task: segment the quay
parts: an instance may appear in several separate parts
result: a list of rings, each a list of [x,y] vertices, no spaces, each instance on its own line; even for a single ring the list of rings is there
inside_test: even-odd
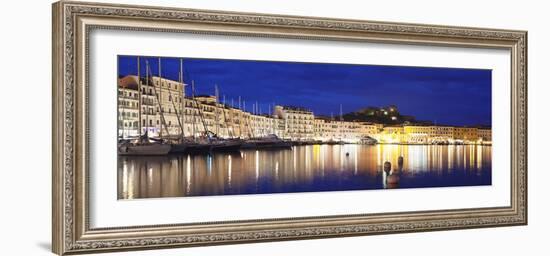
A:
[[[153,155],[190,152],[205,153],[220,151],[237,151],[241,149],[286,149],[299,145],[326,144],[422,144],[459,145],[464,144],[491,145],[491,129],[484,127],[467,127],[405,123],[392,125],[354,120],[344,120],[340,105],[340,115],[336,117],[317,116],[310,110],[302,107],[278,105],[274,103],[264,104],[244,99],[240,97],[227,101],[225,96],[220,97],[219,87],[214,85],[214,95],[195,95],[195,84],[193,80],[190,85],[183,83],[183,61],[180,59],[180,69],[178,82],[163,77],[160,57],[158,61],[158,70],[152,71],[147,60],[145,74],[141,74],[139,56],[136,75],[129,75],[118,78],[118,122],[119,154]],[[396,106],[388,106],[375,111],[392,119],[399,113]],[[186,86],[191,86],[191,95],[186,95]]]

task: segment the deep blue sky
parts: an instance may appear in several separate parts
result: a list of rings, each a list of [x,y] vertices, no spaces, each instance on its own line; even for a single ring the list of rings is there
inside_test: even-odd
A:
[[[247,110],[252,111],[252,103],[258,102],[265,113],[271,104],[301,106],[313,110],[316,115],[338,115],[341,103],[345,114],[369,106],[386,106],[392,104],[397,106],[402,114],[415,116],[417,120],[429,120],[439,124],[460,125],[491,125],[491,70],[447,68],[336,64],[258,61],[183,58],[184,83],[189,84],[194,80],[196,94],[214,94],[215,83],[219,87],[220,101],[225,94],[226,103],[230,104],[233,97],[236,106],[239,95],[246,103]],[[118,71],[119,76],[137,73],[137,58],[133,56],[119,56]],[[178,80],[179,58],[161,58],[163,77]],[[141,75],[145,77],[145,59],[149,60],[153,75],[158,75],[158,58],[154,57],[147,58],[141,57]],[[186,88],[186,95],[191,95],[191,85]]]

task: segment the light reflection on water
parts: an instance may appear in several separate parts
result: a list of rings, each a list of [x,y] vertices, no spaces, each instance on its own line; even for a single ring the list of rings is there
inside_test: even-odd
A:
[[[330,191],[376,189],[487,185],[491,185],[491,147],[475,145],[353,145],[319,145],[297,146],[290,150],[244,150],[237,154],[217,153],[210,155],[174,155],[159,157],[136,157],[118,156],[118,198],[122,199],[242,194]],[[386,181],[388,174],[396,174],[399,169],[399,183],[389,186]],[[386,174],[383,170],[383,165],[387,160],[392,164],[392,172]],[[403,155],[403,167],[398,166],[398,157]]]

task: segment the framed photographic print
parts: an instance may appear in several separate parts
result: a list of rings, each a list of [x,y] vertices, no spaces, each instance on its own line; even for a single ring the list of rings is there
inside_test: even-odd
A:
[[[61,1],[53,4],[53,252],[61,254],[190,246],[489,227],[527,224],[527,32],[523,31],[334,19]]]

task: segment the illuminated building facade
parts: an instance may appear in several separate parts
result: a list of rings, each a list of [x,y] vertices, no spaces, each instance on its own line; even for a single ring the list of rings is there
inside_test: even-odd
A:
[[[317,140],[326,142],[329,141],[339,141],[351,143],[355,143],[359,142],[363,138],[370,137],[374,137],[378,132],[377,126],[363,122],[342,121],[338,120],[333,120],[326,118],[315,118],[314,123],[314,139]]]
[[[391,144],[406,143],[407,141],[405,133],[404,127],[400,126],[385,126],[374,138],[380,143],[387,143]]]
[[[492,140],[492,134],[491,129],[481,128],[479,129],[478,130],[478,136],[483,140],[481,141],[487,142],[491,142]]]
[[[427,125],[399,125],[385,126],[381,124],[353,121],[335,120],[331,118],[316,117],[312,111],[303,108],[278,105],[274,106],[272,115],[265,115],[255,114],[221,103],[216,96],[202,95],[191,97],[185,97],[185,84],[163,78],[153,76],[148,81],[142,76],[138,85],[138,77],[130,75],[118,79],[118,132],[120,137],[130,137],[137,136],[141,123],[141,134],[148,132],[149,136],[176,137],[202,136],[208,131],[222,138],[259,138],[274,134],[281,138],[299,141],[317,140],[326,142],[331,141],[339,141],[349,143],[359,143],[362,139],[370,137],[375,139],[380,143],[394,143],[423,144],[444,143],[489,144],[492,138],[491,129],[470,127],[462,127]],[[392,106],[383,110],[389,114],[397,111],[396,107]]]
[[[454,138],[454,127],[450,126],[417,126],[406,125],[404,128],[404,132],[406,135],[406,141],[411,144],[418,143],[440,143],[453,142]]]
[[[282,137],[286,139],[299,140],[309,140],[313,139],[314,133],[314,116],[313,112],[304,108],[288,106],[274,106],[274,116],[283,120],[284,122],[284,133]]]
[[[137,80],[136,80],[131,77],[126,77],[119,80],[118,93],[118,111],[117,120],[119,129],[118,130],[118,136],[120,137],[137,136],[139,128],[139,96]]]
[[[466,142],[473,142],[477,141],[481,138],[480,137],[478,133],[478,129],[473,127],[454,127],[453,130],[453,138],[456,140]]]

